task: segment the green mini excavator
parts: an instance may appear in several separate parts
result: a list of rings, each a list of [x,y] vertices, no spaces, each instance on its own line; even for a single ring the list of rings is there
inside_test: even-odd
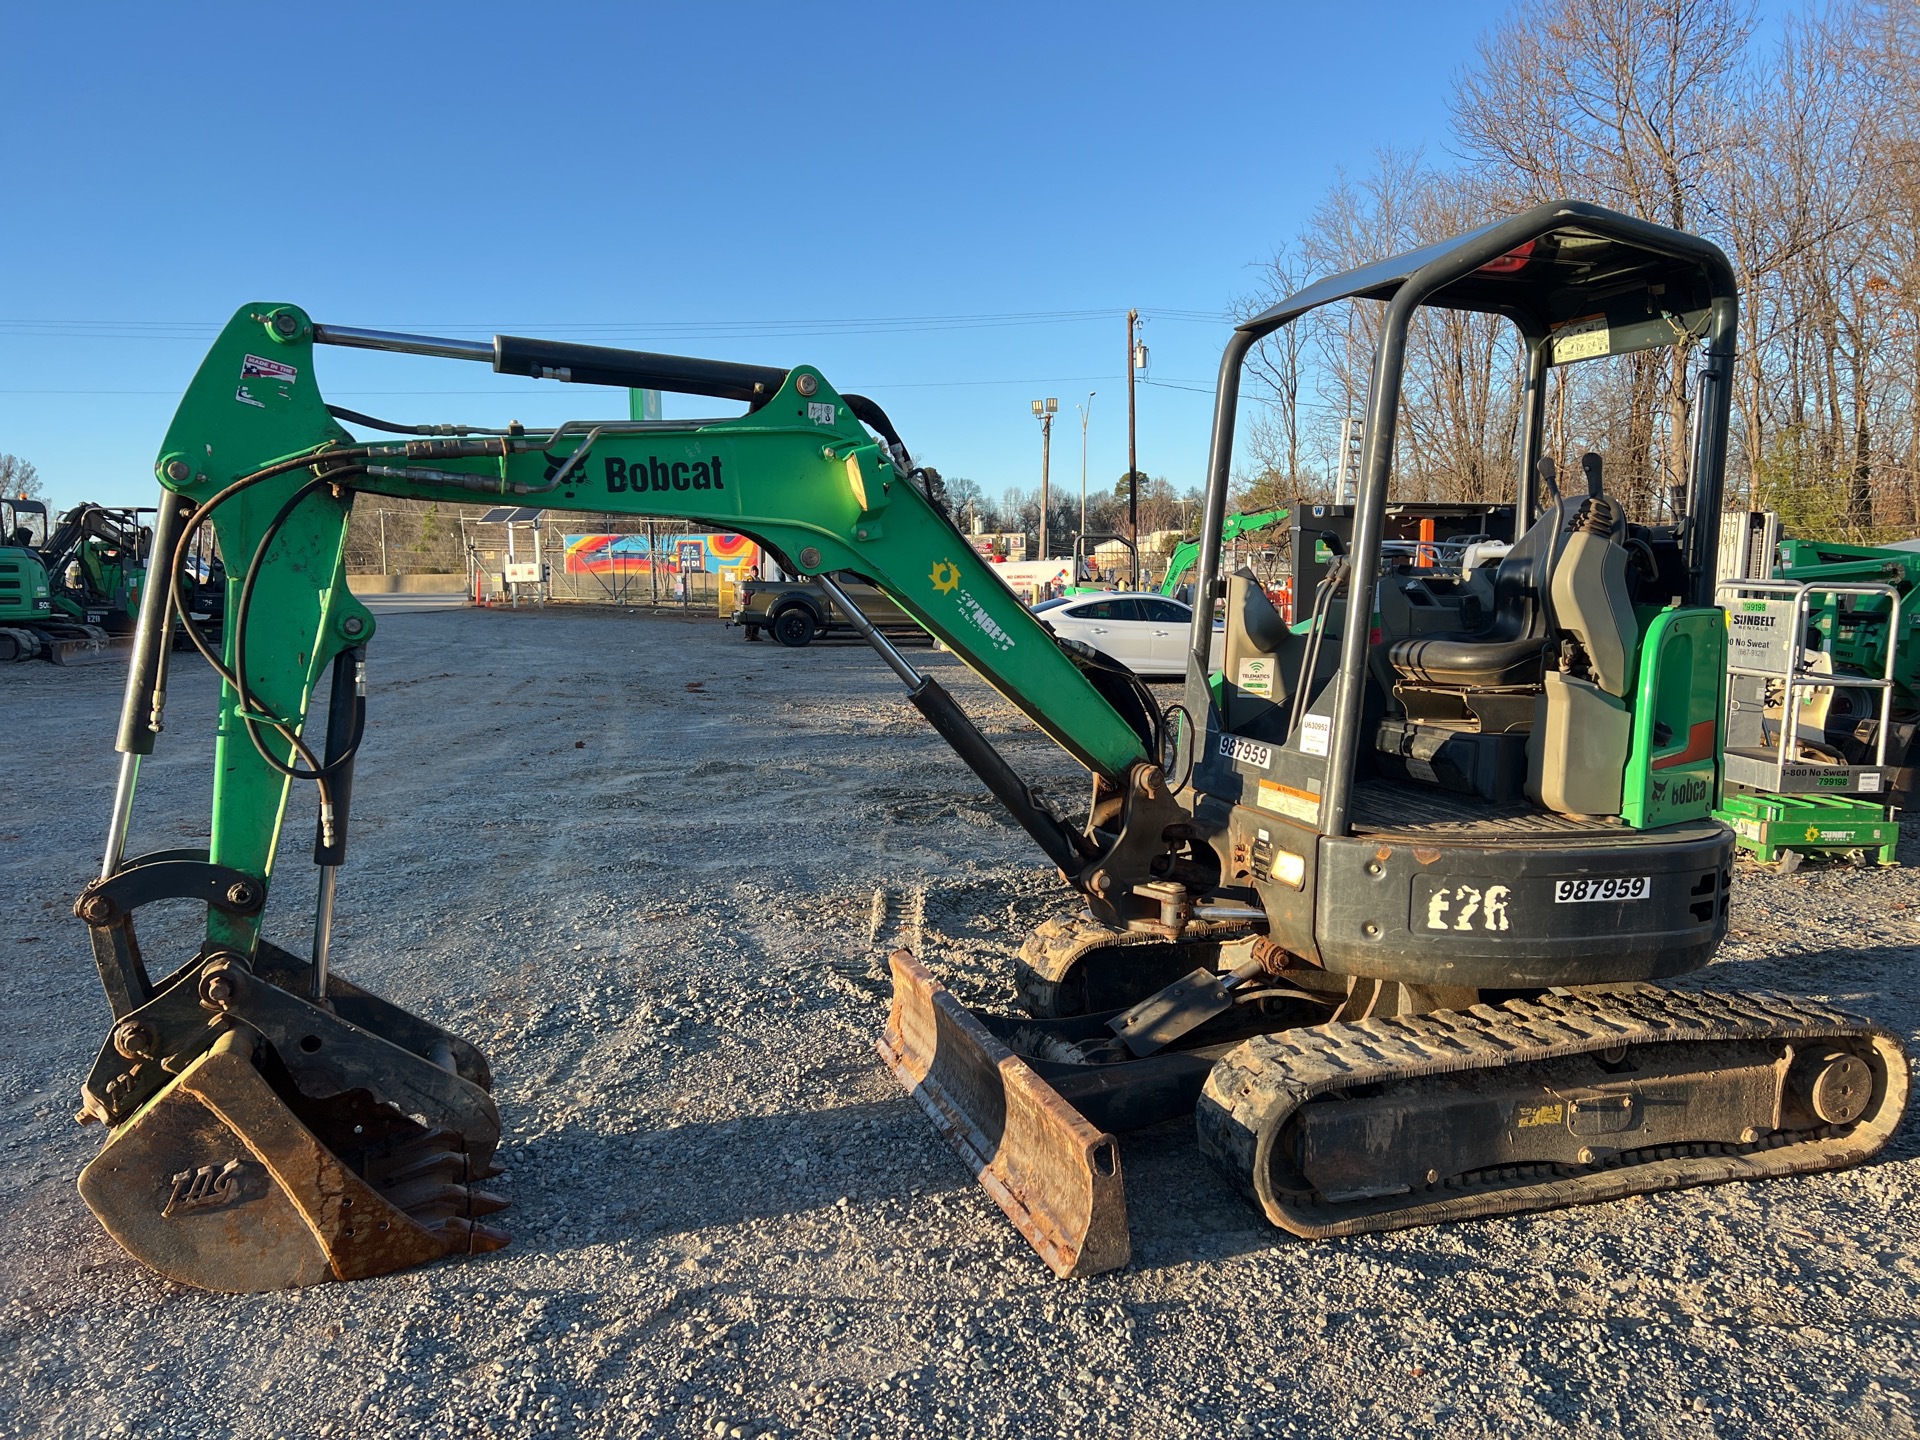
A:
[[[46,505],[24,496],[0,502],[0,661],[42,659],[65,665],[96,663],[130,650],[146,572],[150,534],[137,509],[86,503],[69,508],[49,526]]]
[[[1159,592],[1164,596],[1172,598],[1177,596],[1201,554],[1201,538],[1182,539],[1171,553]],[[1263,511],[1237,513],[1226,517],[1220,535],[1221,545],[1230,545],[1240,537],[1286,522],[1292,512],[1287,507]]]
[[[484,343],[334,327],[289,304],[249,304],[228,322],[185,395],[157,460],[156,570],[143,607],[116,746],[123,756],[101,875],[77,899],[113,1015],[80,1112],[108,1136],[79,1183],[95,1215],[134,1256],[184,1283],[238,1291],[361,1277],[505,1243],[487,1186],[501,1132],[487,1060],[474,1046],[334,974],[329,959],[332,902],[347,854],[354,756],[370,718],[363,674],[377,619],[346,590],[347,516],[358,495],[472,499],[699,521],[755,537],[792,573],[817,577],[935,727],[1058,869],[1065,904],[1021,949],[1022,1017],[969,1011],[910,954],[897,952],[881,1056],[1056,1274],[1085,1275],[1128,1259],[1121,1134],[1186,1113],[1208,1158],[1275,1224],[1307,1238],[1568,1205],[1714,1181],[1784,1176],[1856,1163],[1883,1145],[1904,1111],[1908,1062],[1895,1038],[1867,1021],[1792,995],[1656,986],[1705,965],[1727,933],[1732,837],[1709,813],[1717,789],[1724,637],[1712,577],[1735,343],[1735,287],[1725,257],[1708,242],[1582,203],[1562,201],[1313,285],[1234,330],[1221,365],[1186,689],[1168,706],[1100,653],[1055,640],[999,582],[927,492],[885,412],[808,367],[768,368],[503,336]],[[1323,305],[1355,299],[1383,302],[1352,536],[1289,627],[1253,577],[1220,568],[1240,368],[1258,340]],[[1396,564],[1381,542],[1408,329],[1421,305],[1508,316],[1526,353],[1515,545],[1472,583]],[[1595,456],[1566,495],[1550,484],[1543,402],[1552,366],[1679,343],[1704,356],[1686,520],[1661,527],[1625,513]],[[314,366],[324,345],[448,357],[560,383],[666,390],[744,402],[746,413],[712,421],[585,420],[543,429],[395,425],[327,405]],[[223,681],[209,849],[124,854],[141,759],[156,744],[185,557],[209,528],[230,566],[224,642],[187,630]],[[868,625],[834,577],[868,578],[1087,768],[1092,797],[1079,822],[1019,776],[941,686]],[[316,786],[318,906],[310,946],[275,925],[273,860],[289,785]],[[134,937],[140,907],[171,897],[205,905],[205,941],[152,967]]]

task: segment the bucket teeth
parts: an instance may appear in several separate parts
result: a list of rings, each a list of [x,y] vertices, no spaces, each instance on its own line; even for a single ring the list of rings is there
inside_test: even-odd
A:
[[[465,1154],[454,1151],[437,1151],[421,1155],[395,1168],[383,1170],[377,1181],[384,1187],[402,1187],[421,1179],[464,1180],[468,1177],[469,1165]]]
[[[463,1185],[425,1177],[399,1186],[383,1187],[380,1192],[387,1203],[425,1225],[436,1213],[463,1213],[466,1208],[467,1188]]]
[[[489,1253],[506,1247],[510,1242],[510,1237],[506,1232],[491,1226],[464,1219],[452,1219],[445,1223],[443,1231],[450,1236],[460,1236],[464,1241],[464,1246],[456,1245],[450,1247],[450,1253],[461,1249],[470,1254]]]
[[[390,1273],[454,1254],[486,1253],[509,1244],[508,1234],[479,1220],[507,1207],[501,1196],[474,1188],[482,1173],[490,1173],[498,1126],[491,1100],[457,1077],[425,1072],[371,1047],[368,1063],[319,1080],[364,1080],[343,1089],[308,1089],[316,1076],[288,1063],[282,1050],[252,1025],[236,1025],[160,1085],[156,1095],[113,1129],[101,1154],[81,1176],[81,1194],[115,1239],[141,1260],[180,1282],[234,1292],[261,1291]],[[410,1100],[443,1101],[446,1113],[474,1117],[475,1127],[417,1122]]]

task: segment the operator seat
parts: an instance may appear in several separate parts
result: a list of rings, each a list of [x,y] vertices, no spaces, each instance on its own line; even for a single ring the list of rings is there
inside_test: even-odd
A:
[[[1625,769],[1631,746],[1632,713],[1629,698],[1635,678],[1639,635],[1627,574],[1628,554],[1616,538],[1621,519],[1620,507],[1593,482],[1590,497],[1582,501],[1551,577],[1550,601],[1560,640],[1555,666],[1545,672],[1529,738],[1527,795],[1549,810],[1575,816],[1616,815],[1622,807]]]
[[[1498,563],[1493,580],[1493,606],[1486,624],[1472,631],[1445,632],[1401,639],[1390,646],[1389,661],[1402,680],[1416,685],[1471,689],[1539,685],[1543,670],[1543,654],[1552,629],[1549,610],[1552,578],[1586,497],[1555,498]],[[1613,506],[1611,539],[1616,542],[1625,536],[1625,520],[1618,506]],[[1553,461],[1543,457],[1538,470],[1549,492],[1555,494]]]

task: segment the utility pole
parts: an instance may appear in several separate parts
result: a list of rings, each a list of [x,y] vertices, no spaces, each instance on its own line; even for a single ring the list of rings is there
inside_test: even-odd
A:
[[[1137,309],[1130,309],[1127,315],[1128,473],[1128,533],[1137,550],[1138,542],[1135,372],[1140,366],[1140,357],[1136,350],[1135,334],[1138,317]]]
[[[1033,416],[1041,422],[1043,438],[1042,480],[1040,494],[1039,545],[1038,560],[1048,559],[1048,541],[1047,522],[1049,499],[1050,439],[1052,421],[1058,409],[1057,397],[1047,397],[1044,401],[1039,399],[1030,402]]]
[[[1086,404],[1075,407],[1079,410],[1082,422],[1082,460],[1080,534],[1084,537],[1087,527],[1087,485],[1087,429],[1091,406],[1095,393],[1090,390]]]

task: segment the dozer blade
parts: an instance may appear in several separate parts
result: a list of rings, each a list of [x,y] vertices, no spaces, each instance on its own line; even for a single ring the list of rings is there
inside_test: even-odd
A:
[[[76,625],[45,633],[42,637],[45,657],[58,665],[71,667],[109,662],[132,651],[134,638],[131,634],[111,635],[98,627]]]
[[[883,1059],[993,1198],[1059,1278],[1075,1278],[1125,1265],[1130,1247],[1118,1146],[1112,1136],[1094,1127],[948,993],[907,951],[890,956],[893,996],[886,1032],[879,1045]]]

